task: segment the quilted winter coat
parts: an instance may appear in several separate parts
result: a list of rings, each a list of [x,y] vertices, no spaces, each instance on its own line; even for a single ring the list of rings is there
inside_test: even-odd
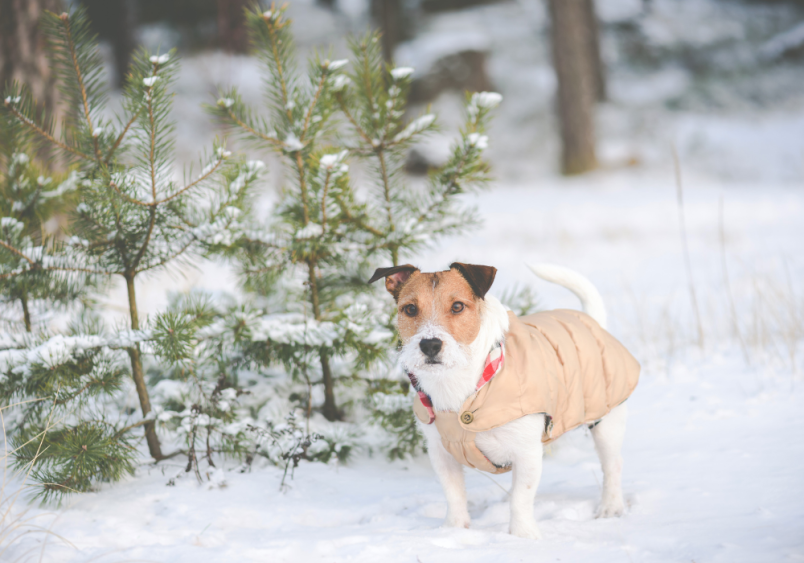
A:
[[[493,378],[465,400],[459,412],[436,411],[434,420],[445,448],[462,464],[492,473],[501,473],[511,470],[510,466],[498,467],[487,459],[475,444],[475,434],[496,428],[528,414],[542,413],[546,414],[546,427],[541,441],[547,444],[573,428],[597,421],[630,396],[639,381],[640,365],[625,347],[588,315],[575,310],[553,310],[519,318],[509,311],[509,331],[505,334],[503,366]],[[430,423],[430,414],[418,396],[414,402],[414,412],[423,423]]]

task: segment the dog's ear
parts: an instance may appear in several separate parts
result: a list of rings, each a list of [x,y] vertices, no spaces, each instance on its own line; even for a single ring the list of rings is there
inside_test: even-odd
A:
[[[455,262],[450,265],[450,269],[457,269],[469,284],[475,294],[482,299],[493,284],[497,271],[495,267],[460,263]]]
[[[397,300],[401,289],[413,273],[419,271],[418,268],[409,264],[397,266],[386,268],[378,268],[373,275],[367,282],[372,283],[385,276],[385,286],[387,291]]]

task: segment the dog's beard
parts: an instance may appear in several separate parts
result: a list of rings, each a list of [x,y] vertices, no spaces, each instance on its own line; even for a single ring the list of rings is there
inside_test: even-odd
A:
[[[399,359],[403,367],[409,372],[415,374],[421,382],[423,378],[432,377],[442,377],[455,370],[464,370],[470,366],[472,356],[470,347],[459,343],[445,330],[433,324],[426,325],[401,348]],[[434,360],[425,355],[420,348],[420,342],[424,339],[436,338],[442,341],[442,349]]]

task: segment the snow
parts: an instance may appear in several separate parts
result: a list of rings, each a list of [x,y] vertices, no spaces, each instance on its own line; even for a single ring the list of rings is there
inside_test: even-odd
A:
[[[156,64],[165,64],[170,59],[170,55],[168,54],[162,54],[164,55],[159,55],[151,56],[149,59],[151,63]]]
[[[396,80],[400,80],[408,77],[414,73],[414,69],[410,67],[398,67],[391,70],[392,79]]]
[[[349,152],[345,150],[338,153],[327,154],[322,156],[320,159],[320,165],[327,169],[333,169],[336,165],[340,165],[340,164]]]
[[[143,79],[143,83],[146,87],[150,88],[159,80],[159,76],[152,76]]]
[[[332,83],[331,88],[336,92],[343,90],[351,81],[351,80],[348,76],[341,74],[332,77]]]
[[[183,562],[243,561],[478,562],[560,561],[565,562],[686,561],[745,562],[795,560],[801,556],[802,488],[799,472],[787,462],[804,457],[804,443],[800,440],[803,418],[800,393],[789,393],[783,384],[759,386],[756,374],[722,357],[695,367],[675,370],[670,377],[645,379],[632,399],[630,424],[624,452],[627,513],[622,519],[595,520],[593,514],[601,476],[589,434],[580,430],[565,437],[547,455],[535,512],[545,539],[535,542],[507,535],[508,506],[504,490],[510,489],[510,475],[487,477],[468,470],[467,481],[472,526],[469,530],[438,528],[447,510],[437,481],[426,459],[391,463],[369,458],[347,467],[300,464],[286,494],[279,493],[280,469],[268,468],[244,474],[218,467],[199,483],[177,461],[158,468],[142,467],[136,479],[73,499],[59,517],[42,515],[40,521],[76,546],[70,548],[52,537],[46,547],[47,561],[136,560]],[[23,552],[19,547],[9,554],[9,562]]]
[[[295,133],[291,132],[286,136],[284,143],[285,147],[288,152],[294,152],[302,150],[304,147],[304,145],[296,135]]]
[[[345,66],[349,63],[349,59],[341,59],[325,63],[327,69],[331,71],[337,70]]]
[[[301,240],[315,238],[320,236],[323,234],[324,230],[322,225],[314,223],[311,223],[296,232],[294,239]]]
[[[475,133],[471,133],[473,134],[468,135],[468,140],[471,145],[480,149],[484,149],[488,147],[488,136]]]
[[[408,139],[414,135],[423,131],[432,125],[436,118],[435,114],[426,114],[417,118],[410,123],[393,138],[394,142],[401,142]]]

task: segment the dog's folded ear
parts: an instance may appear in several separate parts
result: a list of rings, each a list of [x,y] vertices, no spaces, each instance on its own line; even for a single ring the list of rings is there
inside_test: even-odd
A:
[[[418,268],[409,264],[404,265],[385,268],[378,268],[373,275],[367,282],[372,283],[385,276],[385,283],[386,289],[397,301],[402,287],[414,272],[419,272]]]
[[[469,284],[475,294],[482,299],[493,284],[496,275],[497,269],[490,266],[466,264],[454,262],[450,265],[450,269],[457,269]]]

